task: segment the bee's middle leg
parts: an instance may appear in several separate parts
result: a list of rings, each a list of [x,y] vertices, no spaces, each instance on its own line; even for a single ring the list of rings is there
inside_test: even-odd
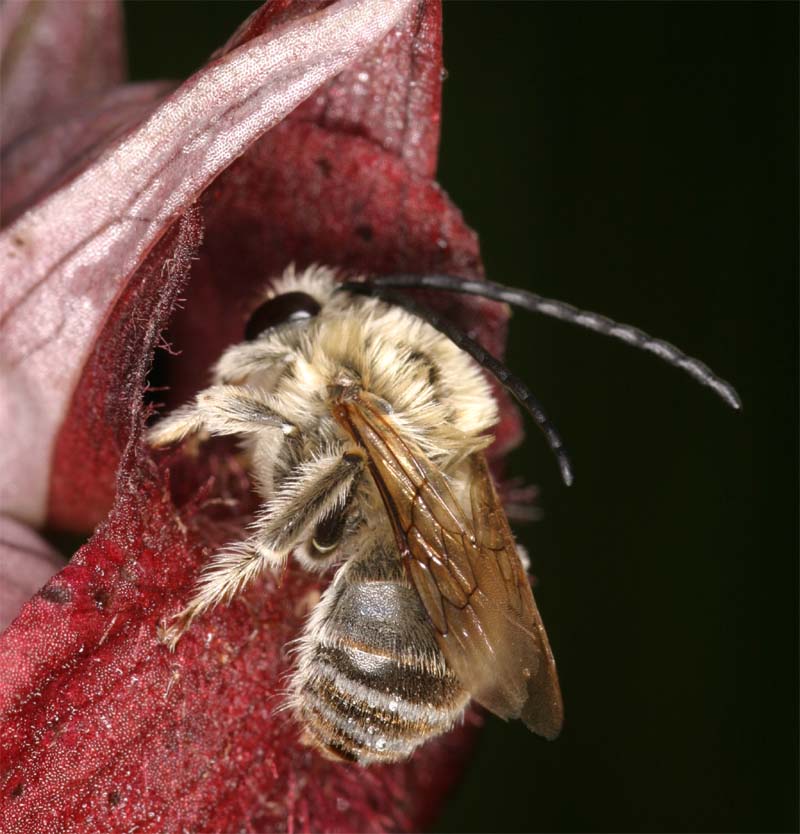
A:
[[[162,635],[162,642],[174,648],[181,636],[197,616],[221,603],[228,603],[252,581],[268,568],[280,565],[309,528],[317,523],[334,508],[345,501],[351,487],[362,473],[365,465],[364,452],[353,449],[334,455],[329,455],[301,463],[282,483],[255,520],[256,533],[246,540],[226,547],[214,555],[204,570],[193,595],[186,607],[174,619],[173,623]]]

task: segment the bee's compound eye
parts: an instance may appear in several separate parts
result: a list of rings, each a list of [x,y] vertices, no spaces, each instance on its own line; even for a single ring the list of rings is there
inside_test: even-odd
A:
[[[245,330],[245,337],[248,342],[257,338],[266,331],[277,326],[289,323],[294,323],[309,319],[318,314],[320,310],[320,305],[313,297],[305,293],[297,291],[279,295],[266,301],[255,310],[248,321]]]

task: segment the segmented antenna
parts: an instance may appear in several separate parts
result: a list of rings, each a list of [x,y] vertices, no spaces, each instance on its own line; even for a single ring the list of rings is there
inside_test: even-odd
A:
[[[498,380],[515,398],[532,417],[543,433],[557,460],[564,483],[568,486],[573,482],[572,467],[561,436],[549,419],[535,395],[501,362],[492,356],[462,330],[429,308],[400,293],[378,286],[376,281],[344,283],[338,289],[376,297],[394,306],[401,307],[425,321],[445,335],[459,348],[467,353]]]
[[[619,323],[599,314],[581,310],[567,303],[546,298],[529,291],[508,287],[489,281],[467,279],[450,275],[417,275],[400,274],[370,278],[368,283],[382,293],[384,289],[419,289],[447,291],[475,295],[502,302],[568,322],[619,340],[640,349],[650,352],[666,362],[683,370],[701,384],[712,389],[735,410],[741,409],[741,400],[732,385],[714,373],[709,367],[699,360],[688,356],[671,343],[653,337],[636,327]],[[345,290],[365,292],[363,284],[352,282],[341,285]]]

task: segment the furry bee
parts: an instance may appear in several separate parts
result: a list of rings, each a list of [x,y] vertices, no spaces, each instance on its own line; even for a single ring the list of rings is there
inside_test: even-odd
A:
[[[687,371],[738,408],[736,392],[701,363],[638,330],[526,292],[450,276],[389,276],[340,284],[330,268],[313,267],[299,273],[290,267],[273,285],[247,327],[247,340],[226,350],[213,370],[213,385],[152,427],[148,438],[153,447],[171,444],[193,435],[235,435],[241,439],[262,504],[247,539],[224,548],[206,566],[191,599],[162,637],[172,649],[195,618],[220,603],[228,603],[254,578],[292,556],[308,571],[336,570],[298,641],[297,661],[289,689],[289,704],[303,728],[303,739],[329,756],[365,764],[403,760],[423,743],[453,727],[471,699],[503,718],[517,718],[546,739],[559,735],[563,707],[554,660],[524,566],[483,456],[499,414],[483,369],[495,375],[536,419],[559,461],[564,479],[571,482],[571,469],[560,437],[525,384],[453,325],[399,290],[410,288],[478,294],[577,323],[651,351]]]

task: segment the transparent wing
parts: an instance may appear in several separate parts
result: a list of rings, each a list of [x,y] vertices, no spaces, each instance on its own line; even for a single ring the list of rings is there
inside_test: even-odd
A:
[[[401,436],[385,413],[363,393],[336,405],[334,416],[368,454],[371,472],[381,494],[409,574],[434,627],[441,651],[466,690],[481,704],[502,718],[521,718],[531,730],[552,739],[561,731],[563,709],[555,666],[549,643],[503,510],[498,499],[482,453],[471,456],[470,520],[453,494],[447,480],[413,443]]]

